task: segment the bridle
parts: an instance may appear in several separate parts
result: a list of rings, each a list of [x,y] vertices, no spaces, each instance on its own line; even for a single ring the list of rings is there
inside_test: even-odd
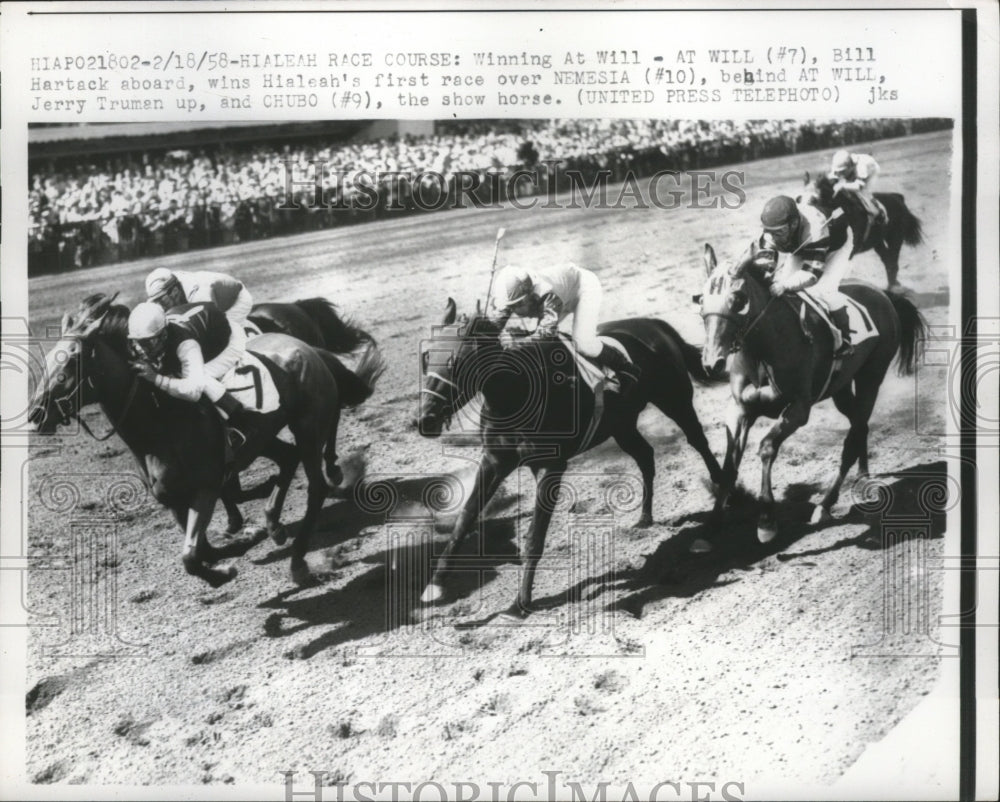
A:
[[[745,339],[753,329],[760,321],[768,310],[773,301],[777,300],[777,296],[771,296],[759,312],[753,318],[749,324],[745,324],[746,316],[741,315],[729,312],[701,312],[701,318],[718,317],[741,325],[734,338],[731,351],[736,352],[742,349]]]
[[[77,392],[77,388],[66,395],[53,398],[51,403],[57,408],[65,423],[74,417],[90,437],[98,442],[104,442],[117,433],[120,426],[125,420],[130,410],[139,386],[139,378],[136,374],[132,380],[123,409],[117,421],[113,422],[111,430],[103,436],[96,435],[79,413],[79,409],[72,406],[72,398]],[[91,390],[96,390],[93,378],[88,375],[85,380]]]

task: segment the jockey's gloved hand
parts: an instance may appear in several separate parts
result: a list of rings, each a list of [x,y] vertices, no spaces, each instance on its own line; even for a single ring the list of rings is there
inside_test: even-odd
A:
[[[763,248],[757,252],[753,259],[753,263],[756,267],[769,272],[775,269],[777,262],[777,251],[770,248]]]
[[[133,360],[130,364],[131,369],[137,376],[150,382],[154,382],[158,374],[148,362],[141,360]]]
[[[787,288],[784,283],[777,279],[775,279],[770,286],[771,296],[778,297],[787,292]]]

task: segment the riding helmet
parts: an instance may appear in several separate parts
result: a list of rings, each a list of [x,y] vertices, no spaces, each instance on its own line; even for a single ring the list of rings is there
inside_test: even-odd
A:
[[[781,228],[797,221],[799,217],[799,211],[795,202],[791,197],[781,195],[768,200],[761,214],[761,221],[765,230]]]

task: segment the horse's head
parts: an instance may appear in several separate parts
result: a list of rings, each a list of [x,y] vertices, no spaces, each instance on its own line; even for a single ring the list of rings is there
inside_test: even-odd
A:
[[[797,204],[816,207],[825,217],[829,217],[836,207],[835,182],[825,173],[818,174],[815,179],[811,180],[810,173],[805,172],[803,191],[795,199]]]
[[[122,309],[127,318],[127,308],[112,304],[116,296],[97,294],[84,299],[75,315],[67,313],[62,316],[60,339],[45,356],[45,373],[35,389],[29,409],[28,418],[33,430],[45,434],[53,433],[59,425],[65,425],[83,407],[97,400],[93,380],[88,380],[87,367],[93,357],[98,336],[111,314],[117,321]]]
[[[704,322],[706,335],[702,351],[702,362],[705,369],[710,375],[719,375],[723,373],[728,356],[739,348],[741,340],[750,319],[751,303],[747,272],[749,268],[746,263],[727,267],[719,267],[714,251],[710,245],[706,244],[703,257],[707,273],[707,278],[701,297],[701,315]]]
[[[420,434],[426,437],[438,437],[456,412],[473,398],[479,389],[478,376],[482,361],[481,357],[487,350],[484,346],[492,345],[499,349],[497,328],[481,313],[479,305],[474,316],[458,315],[455,301],[449,297],[442,324],[435,328],[432,338],[423,345],[421,356],[421,372],[423,384],[421,391],[420,408],[417,424]]]

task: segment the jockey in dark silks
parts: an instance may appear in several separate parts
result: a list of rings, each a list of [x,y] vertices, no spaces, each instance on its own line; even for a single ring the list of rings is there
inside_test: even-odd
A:
[[[261,413],[244,407],[219,381],[238,363],[241,354],[230,347],[232,327],[224,314],[212,303],[187,303],[173,308],[167,313],[156,303],[146,302],[137,305],[130,315],[128,326],[129,339],[142,358],[135,367],[139,375],[172,396],[195,402],[204,396],[226,413],[227,420],[244,433],[256,426]]]
[[[847,192],[859,202],[869,216],[868,231],[874,223],[887,221],[886,210],[873,194],[875,185],[880,172],[879,166],[872,156],[865,154],[852,154],[846,150],[838,150],[833,156],[828,178],[835,182],[834,193]]]
[[[530,271],[526,269],[507,266],[497,273],[496,284],[498,297],[495,309],[491,311],[491,319],[502,331],[511,315],[537,319],[537,329],[528,337],[516,342],[505,332],[500,338],[505,347],[515,346],[520,342],[557,337],[560,322],[569,315],[573,316],[572,338],[578,352],[615,371],[622,383],[623,392],[634,386],[639,379],[639,368],[631,363],[616,349],[603,344],[597,336],[597,325],[601,306],[602,288],[599,280],[594,273],[571,264],[564,264]]]
[[[826,221],[814,207],[800,207],[789,196],[778,196],[768,201],[761,214],[762,233],[751,245],[741,262],[749,260],[772,275],[771,292],[775,296],[808,288],[828,305],[831,318],[841,333],[841,344],[834,356],[843,357],[851,353],[849,322],[846,307],[846,298],[838,289],[849,264],[848,248],[843,247],[847,239],[847,222],[843,216]]]

